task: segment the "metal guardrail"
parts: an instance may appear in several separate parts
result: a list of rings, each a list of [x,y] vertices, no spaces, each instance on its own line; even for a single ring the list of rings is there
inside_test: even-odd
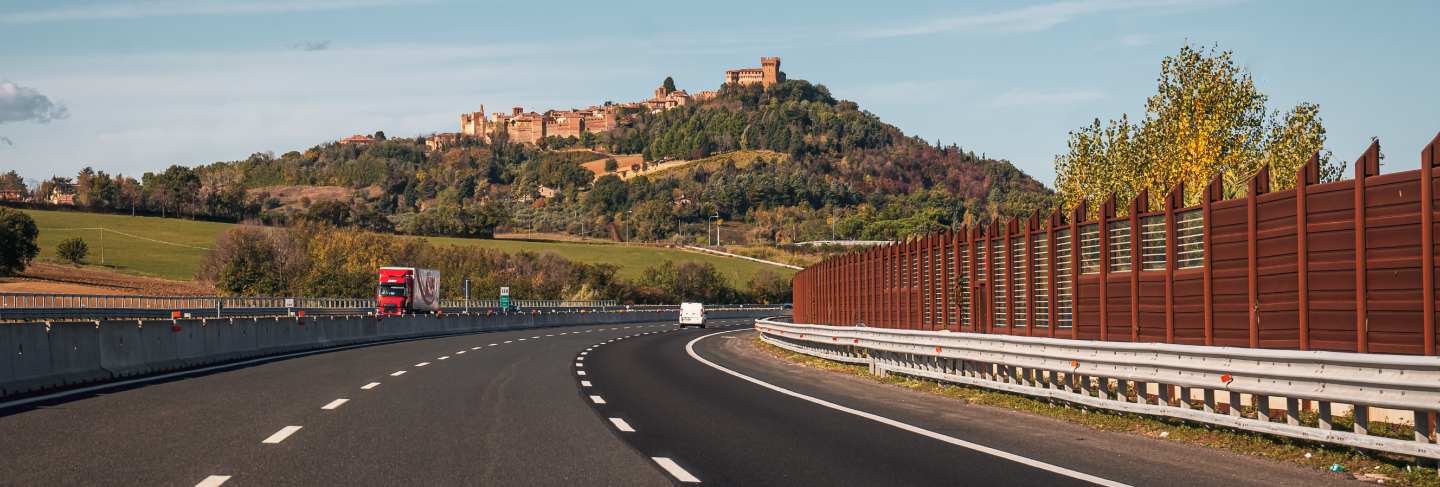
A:
[[[175,296],[71,294],[0,292],[0,319],[57,318],[104,318],[108,317],[149,318],[169,317],[172,312],[180,312],[184,316],[222,316],[283,315],[302,310],[312,315],[365,314],[377,308],[375,299],[296,297]],[[528,309],[611,309],[617,306],[614,300],[590,301],[556,300],[514,300],[511,305]],[[499,308],[499,300],[469,300],[468,307],[466,300],[441,300],[441,308],[446,310]]]
[[[1440,358],[1334,352],[1277,350],[1142,343],[1105,342],[964,333],[793,324],[763,318],[755,323],[764,341],[788,350],[847,363],[867,364],[875,374],[897,373],[1051,399],[1110,410],[1167,417],[1301,439],[1440,460],[1440,447],[1432,437],[1431,417],[1440,407]],[[1369,432],[1372,413],[1382,412],[1380,408],[1404,411],[1413,417],[1413,440],[1374,436]],[[1347,408],[1354,413],[1353,431],[1334,430],[1334,416]],[[1312,426],[1300,416],[1312,406],[1319,420]],[[1249,401],[1256,405],[1253,417],[1243,407]]]

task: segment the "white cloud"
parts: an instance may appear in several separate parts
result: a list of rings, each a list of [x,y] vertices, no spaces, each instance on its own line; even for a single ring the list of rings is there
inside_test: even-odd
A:
[[[1073,90],[1048,92],[1011,90],[1000,95],[993,100],[992,104],[998,107],[1006,107],[1017,108],[1047,106],[1051,107],[1058,106],[1065,106],[1094,101],[1105,98],[1105,94],[1095,90]]]
[[[1116,12],[1159,11],[1184,9],[1207,6],[1227,2],[1227,0],[1075,0],[1035,5],[989,13],[953,16],[899,26],[861,32],[861,38],[883,38],[925,35],[961,31],[1029,32],[1043,31],[1085,16]]]
[[[10,81],[0,80],[0,123],[30,121],[41,123],[47,123],[52,120],[63,119],[68,116],[68,111],[65,106],[55,103],[48,97],[33,88],[18,85]]]
[[[411,5],[428,3],[432,0],[311,0],[295,1],[273,0],[240,0],[232,1],[210,0],[152,0],[143,2],[89,4],[85,5],[47,8],[24,11],[16,11],[0,14],[0,23],[32,23],[147,18],[158,17],[285,13]]]

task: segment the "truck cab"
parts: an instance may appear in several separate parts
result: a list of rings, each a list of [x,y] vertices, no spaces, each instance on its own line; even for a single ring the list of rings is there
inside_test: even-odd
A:
[[[695,302],[683,302],[680,306],[679,317],[678,322],[681,328],[688,326],[697,326],[701,328],[706,328],[706,317],[703,303]]]

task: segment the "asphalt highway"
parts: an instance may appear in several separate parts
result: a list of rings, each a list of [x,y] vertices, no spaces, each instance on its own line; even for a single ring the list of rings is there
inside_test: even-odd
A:
[[[1337,478],[1256,459],[1130,435],[1098,432],[1058,421],[924,395],[849,376],[785,364],[755,347],[748,320],[719,320],[707,329],[678,329],[671,323],[589,326],[486,333],[399,342],[310,355],[0,410],[0,485],[617,485],[1160,485],[1327,485]]]

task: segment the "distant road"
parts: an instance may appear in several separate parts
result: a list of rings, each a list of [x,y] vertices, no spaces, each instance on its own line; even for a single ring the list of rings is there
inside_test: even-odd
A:
[[[709,485],[1179,485],[1324,485],[1336,479],[1293,467],[1165,441],[1094,431],[1057,421],[910,392],[862,379],[788,365],[754,348],[747,320],[718,320],[710,329],[677,331],[672,323],[594,326],[486,333],[402,342],[313,355],[59,400],[45,405],[0,410],[0,485],[501,485],[610,486]],[[852,413],[817,404],[816,400],[853,409]]]

